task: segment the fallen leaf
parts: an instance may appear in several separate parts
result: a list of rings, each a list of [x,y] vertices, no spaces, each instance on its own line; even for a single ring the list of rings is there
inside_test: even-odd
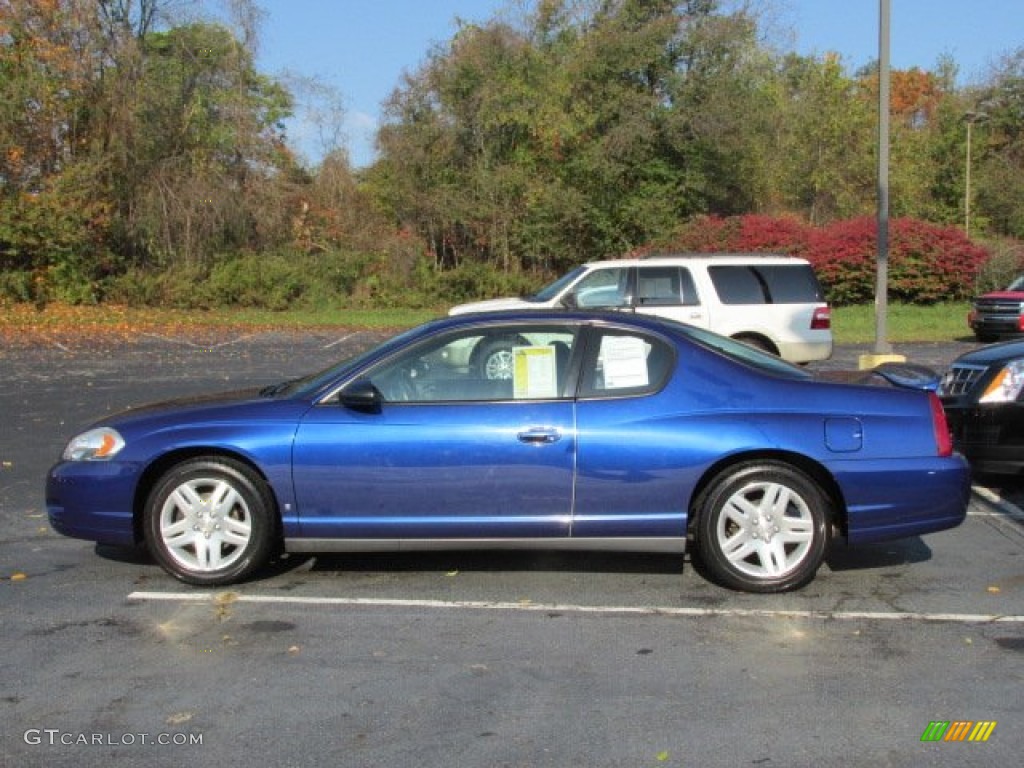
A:
[[[179,725],[188,722],[194,717],[195,713],[192,711],[184,711],[170,715],[165,721],[167,725]]]
[[[458,575],[459,571],[458,570],[454,570],[446,573],[446,576],[450,577],[454,577]]]
[[[1001,592],[1001,588],[997,586],[992,585],[987,587],[987,592],[991,594],[998,594]]]
[[[296,655],[300,653],[301,649],[300,645],[293,645],[289,647],[287,652],[291,655]]]
[[[656,757],[657,761],[661,762],[665,762],[669,760],[670,755],[668,751],[663,751],[658,753]]]
[[[27,575],[22,572],[16,572],[11,575],[10,580],[13,581],[21,581],[27,579]]]

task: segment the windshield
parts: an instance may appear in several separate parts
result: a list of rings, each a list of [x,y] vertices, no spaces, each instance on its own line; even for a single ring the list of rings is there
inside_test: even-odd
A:
[[[344,377],[348,371],[357,369],[363,362],[384,354],[403,343],[409,337],[424,329],[420,327],[408,330],[362,352],[350,356],[323,370],[273,386],[265,388],[262,392],[265,396],[299,396],[313,394],[332,382]]]
[[[584,265],[576,268],[559,278],[542,289],[532,296],[526,297],[526,301],[539,303],[551,301],[557,297],[565,288],[576,280],[582,274],[587,271],[587,267]]]
[[[1024,275],[1021,275],[1012,282],[1007,289],[1009,291],[1024,291]]]

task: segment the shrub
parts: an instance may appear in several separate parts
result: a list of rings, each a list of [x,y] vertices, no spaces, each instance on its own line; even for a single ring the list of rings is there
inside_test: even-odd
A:
[[[874,298],[877,267],[877,222],[869,217],[837,222],[821,228],[806,225],[791,217],[776,218],[756,215],[727,218],[703,217],[691,221],[671,240],[660,245],[660,250],[731,252],[774,252],[805,257],[813,264],[830,302],[840,305],[870,302]],[[912,219],[898,219],[891,222],[888,273],[889,297],[896,301],[927,304],[940,301],[965,299],[973,294],[976,277],[988,255],[985,249],[972,243],[957,228],[936,226]]]
[[[953,227],[941,227],[910,219],[895,219],[890,226],[888,273],[889,298],[895,301],[923,304],[965,299],[973,294],[976,275],[989,254],[985,249],[972,243],[960,230]],[[877,268],[877,225],[875,219],[865,217],[833,224],[812,234],[805,255],[814,266],[832,301],[838,304],[862,303],[873,299]]]

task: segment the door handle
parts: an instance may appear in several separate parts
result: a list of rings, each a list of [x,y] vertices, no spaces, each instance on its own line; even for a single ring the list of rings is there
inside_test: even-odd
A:
[[[532,428],[519,432],[517,436],[519,441],[528,444],[541,445],[555,443],[560,439],[561,435],[557,429],[551,428],[539,428]]]

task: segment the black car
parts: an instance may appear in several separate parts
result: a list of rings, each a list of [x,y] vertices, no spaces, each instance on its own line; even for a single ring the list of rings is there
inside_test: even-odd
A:
[[[981,348],[956,358],[942,378],[938,391],[946,412],[956,448],[966,457],[976,471],[985,473],[1016,474],[1024,470],[1024,341],[1010,341]]]

